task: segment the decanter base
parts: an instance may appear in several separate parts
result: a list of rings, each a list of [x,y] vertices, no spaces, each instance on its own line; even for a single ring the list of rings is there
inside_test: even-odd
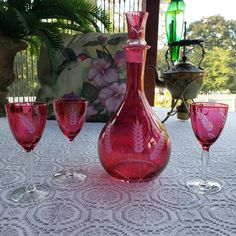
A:
[[[142,160],[136,161],[138,160],[128,160],[130,161],[126,161],[118,162],[109,169],[105,168],[110,175],[115,179],[123,182],[134,183],[144,182],[148,182],[156,178],[161,171],[157,169],[157,167],[151,162],[146,161]]]

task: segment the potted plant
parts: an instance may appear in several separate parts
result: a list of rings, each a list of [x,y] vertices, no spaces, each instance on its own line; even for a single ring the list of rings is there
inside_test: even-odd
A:
[[[13,65],[15,56],[18,51],[26,49],[29,43],[32,49],[39,50],[41,44],[45,42],[50,58],[52,59],[55,52],[61,49],[63,44],[61,33],[66,30],[70,30],[83,33],[93,31],[100,31],[99,25],[103,25],[108,31],[110,24],[109,18],[105,12],[90,1],[86,0],[0,0],[0,115],[5,114],[4,109],[4,104],[8,101],[6,100],[7,92],[7,87],[12,84],[14,80]]]

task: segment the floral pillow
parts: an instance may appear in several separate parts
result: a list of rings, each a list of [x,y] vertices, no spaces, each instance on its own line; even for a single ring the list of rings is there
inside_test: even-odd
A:
[[[87,121],[105,121],[116,111],[124,97],[126,88],[126,80],[125,57],[122,45],[126,43],[127,38],[127,34],[111,34],[93,33],[71,36],[66,35],[64,38],[64,49],[56,56],[57,60],[53,61],[53,65],[45,66],[48,62],[47,54],[41,50],[41,54],[38,65],[38,73],[41,86],[38,94],[37,99],[46,100],[49,105],[49,118],[54,117],[53,113],[52,102],[55,97],[72,96],[78,95],[77,96],[87,99],[89,102],[87,117]]]

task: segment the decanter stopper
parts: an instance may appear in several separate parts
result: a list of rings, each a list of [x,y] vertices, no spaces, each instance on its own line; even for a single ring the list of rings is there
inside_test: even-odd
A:
[[[148,12],[134,11],[133,12],[129,12],[125,13],[127,21],[128,29],[128,37],[127,44],[145,45],[147,44],[145,40],[145,33],[146,23],[148,16]]]

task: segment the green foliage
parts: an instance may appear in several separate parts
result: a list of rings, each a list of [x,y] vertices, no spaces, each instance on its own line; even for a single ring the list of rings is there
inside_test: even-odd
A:
[[[188,35],[187,38],[192,39],[203,39],[205,43],[203,43],[206,53],[204,59],[201,64],[201,66],[206,72],[206,76],[202,90],[204,93],[216,91],[230,90],[232,92],[236,92],[236,24],[236,20],[227,20],[221,16],[217,15],[215,16],[211,16],[192,23],[189,26],[187,30]],[[187,54],[188,58],[191,62],[197,66],[200,61],[202,57],[202,52],[200,47],[196,46],[192,48],[187,46]],[[165,61],[165,56],[166,48],[163,48],[158,51],[158,71],[167,69],[167,65]]]
[[[161,0],[161,4],[166,3],[170,3],[171,0]]]
[[[205,69],[207,73],[202,91],[204,92],[215,91],[223,91],[228,89],[232,90],[232,91],[236,89],[235,84],[235,68],[236,60],[233,55],[232,51],[230,49],[226,49],[219,47],[215,47],[211,49],[213,50],[207,51],[207,52],[204,60],[202,64],[202,65]]]
[[[206,50],[210,50],[214,48],[215,47],[220,47],[226,49],[230,49],[234,51],[234,55],[236,52],[236,21],[234,20],[227,20],[223,17],[219,15],[215,15],[217,16],[213,16],[202,18],[201,20],[194,22],[190,24],[188,30],[187,28],[188,38],[194,39],[199,38],[200,38],[204,40],[204,45],[206,49]]]
[[[161,72],[161,73],[167,69],[168,67],[167,63],[165,59],[165,55],[166,53],[167,47],[164,47],[158,50],[157,59],[157,70]]]
[[[99,89],[95,87],[95,86],[90,83],[87,83],[87,82],[83,84],[82,93],[82,97],[86,99],[91,103],[93,103],[95,98],[97,98],[99,91]]]
[[[171,106],[171,95],[167,89],[159,89],[157,90],[156,91],[154,105],[154,106],[166,108],[170,108]]]
[[[189,27],[187,31],[189,38],[200,38],[204,40],[204,47],[206,51],[205,57],[201,65],[207,73],[202,91],[204,92],[221,91],[229,89],[232,93],[236,91],[235,65],[236,63],[235,55],[236,56],[236,20],[227,20],[221,16],[217,15],[215,16],[211,16],[207,18],[203,18],[199,21],[193,22]],[[193,63],[196,64],[198,63],[201,57],[201,52],[195,49],[190,52],[190,58]]]
[[[127,37],[124,36],[120,36],[120,37],[109,39],[107,43],[111,45],[116,45],[125,38]]]
[[[61,32],[67,30],[73,30],[77,32],[82,32],[82,33],[94,31],[100,31],[99,25],[103,24],[108,31],[110,27],[109,18],[104,10],[102,10],[90,1],[82,0],[0,0],[0,34],[28,41],[37,45],[37,40],[45,43],[48,48],[50,54],[52,55],[62,47],[62,41]]]
[[[20,96],[23,97],[34,96],[37,92],[39,88],[39,84],[34,80],[23,78],[21,79],[19,79],[14,82],[14,88],[19,88],[17,89],[21,91],[20,93]],[[9,97],[14,97],[19,95],[19,94],[14,94],[14,92],[10,90]]]

